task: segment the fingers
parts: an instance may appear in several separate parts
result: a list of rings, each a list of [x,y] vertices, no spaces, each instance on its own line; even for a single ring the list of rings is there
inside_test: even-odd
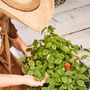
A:
[[[40,82],[44,83],[45,83],[45,82],[47,78],[48,74],[46,73],[42,81]]]
[[[29,80],[26,80],[27,84],[27,85],[36,87],[41,86],[43,86],[46,80],[48,75],[46,73],[42,81],[36,81],[34,77],[34,76],[25,75],[25,77]]]
[[[36,86],[38,87],[39,86],[43,86],[44,83],[40,82],[38,82]]]
[[[42,87],[45,82],[48,76],[48,74],[46,73],[42,81],[41,80],[41,85]]]
[[[35,86],[43,86],[46,80],[48,75],[46,73],[42,81],[35,81]]]

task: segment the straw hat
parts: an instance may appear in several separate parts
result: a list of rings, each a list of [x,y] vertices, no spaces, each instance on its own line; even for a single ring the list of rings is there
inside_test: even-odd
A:
[[[12,18],[16,19],[32,29],[32,30],[39,31],[40,31],[47,26],[48,22],[51,18],[53,16],[54,8],[54,0],[0,0],[0,9],[3,13],[7,14],[10,18]]]

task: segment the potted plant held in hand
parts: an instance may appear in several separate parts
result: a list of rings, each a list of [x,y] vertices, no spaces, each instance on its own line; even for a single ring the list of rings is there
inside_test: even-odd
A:
[[[44,33],[44,38],[40,40],[34,40],[34,41],[30,48],[27,49],[27,51],[31,51],[32,52],[32,56],[26,58],[23,62],[24,65],[23,66],[22,71],[25,73],[23,74],[34,75],[36,80],[42,80],[42,79],[44,76],[46,72],[48,75],[45,85],[42,87],[31,87],[27,89],[30,90],[88,90],[88,86],[87,88],[86,83],[90,82],[90,68],[89,68],[85,65],[79,62],[80,58],[78,56],[78,51],[82,50],[81,49],[81,47],[77,45],[72,44],[70,41],[63,38],[53,32],[55,28],[54,28],[51,26],[48,27],[44,29],[48,31]]]

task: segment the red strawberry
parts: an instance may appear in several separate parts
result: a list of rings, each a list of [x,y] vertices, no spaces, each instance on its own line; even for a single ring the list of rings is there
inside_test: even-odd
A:
[[[72,66],[68,63],[65,63],[64,66],[66,71],[70,70],[70,66]]]

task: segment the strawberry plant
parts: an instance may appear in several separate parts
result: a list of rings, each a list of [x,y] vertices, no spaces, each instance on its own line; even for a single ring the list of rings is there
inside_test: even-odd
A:
[[[34,40],[34,41],[30,48],[27,49],[27,51],[31,51],[32,52],[32,56],[26,58],[23,62],[23,66],[22,71],[25,73],[23,74],[34,75],[35,79],[38,80],[42,80],[46,72],[48,75],[48,77],[44,86],[42,87],[31,87],[27,89],[30,90],[88,90],[87,86],[86,85],[87,82],[90,82],[89,77],[90,79],[90,69],[86,66],[78,61],[80,60],[80,59],[77,54],[78,54],[78,51],[80,51],[81,47],[77,45],[72,44],[70,41],[63,38],[53,32],[54,30],[55,29],[51,26],[48,27],[44,29],[48,31],[46,32],[48,33],[44,34],[44,38],[40,40]]]

